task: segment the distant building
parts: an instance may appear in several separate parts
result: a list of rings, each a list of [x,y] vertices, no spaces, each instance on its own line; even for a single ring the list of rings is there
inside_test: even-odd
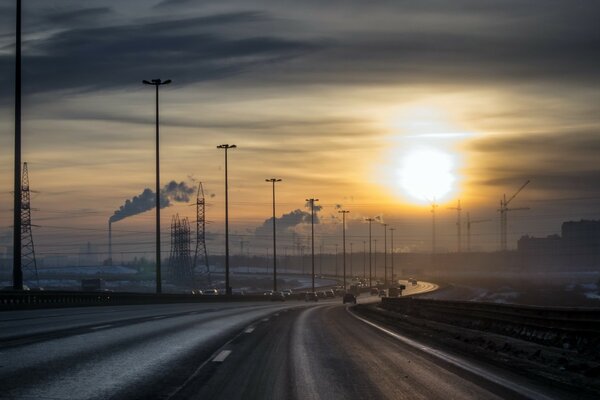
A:
[[[544,238],[525,236],[521,237],[518,242],[518,252],[524,267],[531,266],[561,266],[571,268],[575,267],[596,268],[600,266],[600,221],[587,220],[564,222],[561,227],[561,235],[551,235]]]

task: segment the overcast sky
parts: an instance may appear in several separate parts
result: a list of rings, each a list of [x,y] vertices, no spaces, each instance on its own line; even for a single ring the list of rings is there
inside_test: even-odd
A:
[[[473,218],[491,218],[479,227],[473,244],[491,250],[498,246],[496,209],[503,193],[510,195],[528,178],[532,182],[513,204],[532,210],[511,214],[511,247],[523,233],[541,236],[558,232],[563,220],[600,217],[599,119],[600,31],[597,26],[600,4],[595,1],[464,1],[315,1],[86,0],[28,0],[24,2],[23,159],[29,162],[34,212],[40,253],[67,252],[88,241],[104,247],[107,220],[128,199],[154,184],[154,100],[152,88],[142,86],[141,79],[172,79],[174,83],[161,89],[162,139],[162,181],[203,181],[209,197],[210,230],[218,239],[223,219],[222,153],[214,146],[232,142],[239,146],[230,156],[232,230],[251,237],[270,215],[270,189],[264,178],[280,176],[278,214],[300,235],[305,221],[299,213],[308,197],[320,197],[323,240],[334,244],[338,231],[336,204],[349,209],[355,241],[361,243],[367,229],[360,219],[377,214],[400,229],[398,247],[426,250],[430,233],[430,208],[411,199],[399,185],[398,170],[404,156],[425,145],[451,154],[457,181],[454,190],[440,201],[440,245],[453,250],[455,213],[447,209],[459,199]],[[8,234],[11,218],[14,52],[14,1],[2,0],[0,7],[0,181],[0,227]],[[146,248],[151,251],[153,211],[119,221],[123,243],[132,243],[148,232]],[[193,217],[193,208],[177,202],[166,210],[163,225],[166,234],[172,213]],[[216,238],[214,252],[221,252]]]

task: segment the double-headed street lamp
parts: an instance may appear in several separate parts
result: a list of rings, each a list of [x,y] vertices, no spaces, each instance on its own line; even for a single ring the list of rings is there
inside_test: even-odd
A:
[[[372,218],[367,218],[366,221],[369,222],[369,286],[371,289],[372,285],[372,234],[372,222],[376,221]]]
[[[309,202],[311,210],[311,243],[312,277],[312,292],[316,291],[315,290],[315,264],[314,241],[314,208],[315,204],[314,203],[320,199],[310,198],[305,201]]]
[[[346,215],[351,211],[345,210],[341,210],[337,212],[342,214],[343,226],[343,275],[344,289],[345,291],[347,287],[346,278]]]
[[[232,292],[232,288],[230,287],[229,276],[229,229],[228,206],[228,150],[237,147],[236,145],[223,144],[216,147],[219,149],[224,149],[225,163],[225,280],[226,294],[231,296]]]
[[[155,205],[156,207],[156,293],[161,293],[162,289],[161,282],[161,253],[160,230],[160,174],[159,163],[160,159],[159,146],[159,86],[163,85],[170,84],[171,80],[162,81],[161,79],[154,79],[150,81],[142,80],[143,84],[155,86],[156,90],[156,201]]]
[[[275,198],[275,182],[282,182],[282,179],[274,178],[264,180],[272,183],[272,210],[273,216],[272,214],[273,222],[273,292],[277,291],[277,278],[276,265],[277,261],[276,248],[276,221]]]

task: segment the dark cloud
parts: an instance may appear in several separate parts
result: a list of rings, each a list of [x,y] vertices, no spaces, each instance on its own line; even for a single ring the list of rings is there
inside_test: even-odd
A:
[[[42,21],[56,25],[61,25],[71,27],[83,24],[96,23],[100,22],[99,19],[110,16],[113,12],[111,8],[107,7],[97,7],[93,8],[88,8],[59,12],[52,12],[40,15],[43,19]]]
[[[228,34],[215,32],[227,25],[251,22],[263,17],[261,13],[241,12],[192,18],[154,22],[141,22],[127,25],[92,28],[76,28],[62,31],[46,39],[38,39],[29,43],[27,52],[24,56],[24,90],[29,93],[59,90],[98,90],[140,85],[142,79],[149,79],[157,77],[170,78],[177,85],[227,77],[261,65],[287,60],[317,49],[317,44],[305,41],[281,38],[257,31],[257,35],[235,38]],[[0,68],[6,70],[14,63],[12,56],[4,55],[0,57]],[[11,76],[1,75],[0,84],[7,85],[12,80]],[[213,33],[209,27],[217,27]]]
[[[505,187],[508,192],[528,179],[532,181],[528,189],[561,196],[580,194],[600,193],[600,189],[597,184],[600,178],[600,172],[589,167],[595,162],[600,151],[600,135],[593,130],[583,131],[568,130],[563,132],[556,132],[489,137],[472,141],[468,149],[485,157],[485,168],[477,171],[477,176],[485,176],[485,179],[474,180],[474,184],[497,187]]]
[[[187,4],[192,2],[192,0],[163,0],[154,6],[154,8],[161,8],[174,7]]]
[[[583,153],[590,153],[597,154],[600,150],[600,132],[596,131],[567,131],[563,132],[558,132],[527,134],[504,137],[491,137],[474,140],[470,143],[470,149],[475,151],[487,153],[499,153],[520,154],[530,155],[535,152],[547,156],[553,153],[576,152],[581,155]]]

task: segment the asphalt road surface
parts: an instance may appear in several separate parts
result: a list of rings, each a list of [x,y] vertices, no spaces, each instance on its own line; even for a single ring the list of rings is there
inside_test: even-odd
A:
[[[192,304],[76,308],[0,313],[0,398],[31,399],[275,399],[458,399],[545,398],[534,385],[521,382],[512,387],[517,378],[477,366],[464,366],[419,347],[359,319],[337,299],[308,304],[304,302]],[[410,290],[425,290],[426,283]],[[359,301],[376,301],[373,296]]]

